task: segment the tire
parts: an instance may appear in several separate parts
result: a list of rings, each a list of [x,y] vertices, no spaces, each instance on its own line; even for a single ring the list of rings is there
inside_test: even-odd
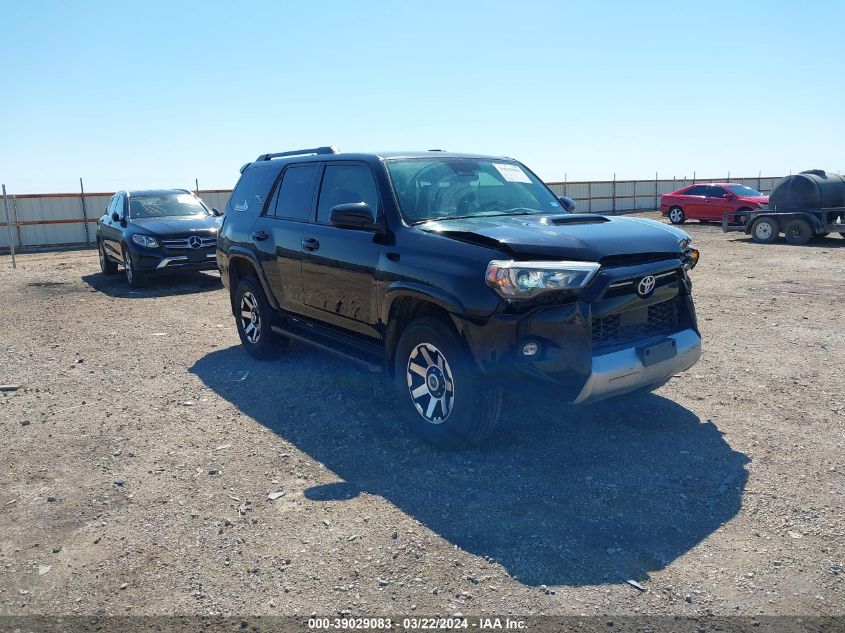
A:
[[[263,360],[275,357],[281,349],[287,345],[289,340],[276,334],[270,329],[273,319],[273,309],[269,304],[258,281],[253,277],[245,277],[239,281],[234,294],[235,319],[238,333],[242,344],[245,349],[252,357]]]
[[[140,288],[146,285],[146,276],[136,270],[129,251],[125,246],[123,252],[123,257],[124,273],[128,284],[130,288]]]
[[[394,377],[401,414],[415,432],[428,442],[442,448],[463,448],[479,444],[491,435],[500,417],[502,405],[501,389],[476,376],[472,359],[452,328],[435,318],[424,318],[412,322],[405,330],[398,341],[394,361]]]
[[[669,219],[672,224],[680,225],[685,223],[686,218],[685,213],[681,207],[675,206],[669,209],[668,216]]]
[[[784,232],[787,243],[794,245],[803,245],[808,243],[813,236],[813,230],[809,223],[804,220],[798,219],[792,221],[787,224]]]
[[[98,254],[101,271],[104,275],[115,275],[118,271],[118,265],[110,259],[108,257],[105,252],[102,242],[97,239]]]
[[[778,224],[774,219],[768,217],[764,217],[755,221],[751,228],[752,239],[757,243],[768,244],[773,243],[778,240],[780,228]]]

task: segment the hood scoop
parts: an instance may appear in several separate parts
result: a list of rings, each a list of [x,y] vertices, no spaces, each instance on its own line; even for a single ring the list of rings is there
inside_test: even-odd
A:
[[[549,222],[555,225],[565,225],[592,224],[608,222],[611,220],[603,216],[591,214],[567,214],[569,215],[557,216],[549,219]]]

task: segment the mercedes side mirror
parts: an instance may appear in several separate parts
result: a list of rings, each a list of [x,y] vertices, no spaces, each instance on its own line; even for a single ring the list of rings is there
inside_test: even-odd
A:
[[[347,203],[336,205],[330,209],[330,222],[334,227],[360,230],[373,228],[374,220],[374,215],[370,205],[365,202],[357,202],[355,203]]]

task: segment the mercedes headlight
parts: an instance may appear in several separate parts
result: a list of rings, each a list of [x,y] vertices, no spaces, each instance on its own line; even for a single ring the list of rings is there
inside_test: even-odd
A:
[[[151,248],[155,248],[158,247],[158,243],[156,239],[151,236],[138,234],[134,234],[131,239],[135,243],[139,245]]]
[[[591,262],[561,261],[514,261],[494,260],[489,263],[486,273],[487,284],[503,297],[507,299],[518,299],[529,298],[545,292],[563,290],[578,290],[586,286],[601,266],[597,263]]]

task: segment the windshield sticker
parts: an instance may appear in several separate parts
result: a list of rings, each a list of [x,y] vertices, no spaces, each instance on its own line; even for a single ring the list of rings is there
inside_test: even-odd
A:
[[[513,182],[531,183],[531,181],[527,174],[518,165],[512,164],[493,163],[493,165],[500,174],[504,177],[506,181]]]

